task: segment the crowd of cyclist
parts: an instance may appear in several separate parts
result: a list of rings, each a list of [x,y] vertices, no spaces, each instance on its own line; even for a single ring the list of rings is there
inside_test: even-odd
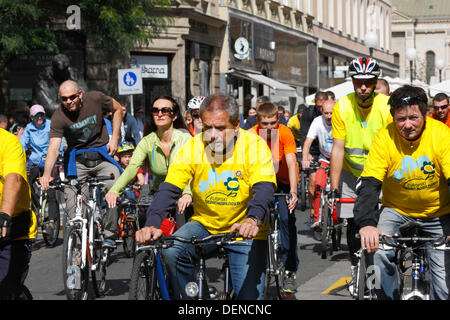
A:
[[[30,240],[36,236],[36,220],[27,203],[34,196],[29,187],[37,178],[43,190],[49,190],[49,205],[48,224],[50,228],[56,211],[57,201],[49,186],[56,177],[54,168],[59,156],[64,158],[65,176],[82,178],[91,175],[113,175],[115,179],[105,183],[104,193],[107,206],[105,220],[105,247],[115,248],[118,216],[117,201],[128,185],[143,185],[151,182],[153,200],[136,235],[136,240],[143,244],[162,236],[161,223],[169,215],[186,217],[175,235],[187,238],[237,230],[249,245],[230,247],[229,255],[233,286],[237,299],[263,299],[268,226],[265,218],[274,192],[283,192],[291,195],[279,205],[281,228],[280,238],[285,266],[285,292],[294,294],[297,289],[296,276],[299,265],[295,209],[298,203],[299,170],[307,171],[309,178],[308,199],[313,229],[320,229],[320,192],[326,186],[329,172],[330,191],[329,198],[356,198],[356,204],[339,204],[335,219],[346,219],[351,272],[354,277],[357,261],[356,252],[361,248],[375,252],[375,263],[381,270],[381,285],[379,297],[390,299],[396,298],[394,263],[390,255],[378,249],[378,235],[396,233],[400,224],[411,219],[419,221],[424,231],[434,235],[450,235],[450,132],[449,99],[443,92],[435,96],[430,110],[426,93],[419,87],[404,86],[391,93],[387,82],[380,78],[380,68],[375,59],[363,57],[353,60],[348,68],[355,91],[337,100],[332,92],[317,92],[314,106],[299,105],[297,114],[291,116],[266,97],[258,97],[256,108],[252,108],[244,118],[235,99],[225,94],[191,98],[184,113],[176,100],[168,96],[157,97],[153,102],[145,129],[140,108],[134,116],[128,113],[125,105],[98,91],[82,92],[75,81],[61,83],[59,90],[61,105],[48,120],[43,106],[35,105],[30,108],[31,122],[15,136],[0,129],[1,189],[0,224],[3,228],[0,247],[0,299],[20,299],[31,255]],[[187,299],[183,287],[196,276],[191,258],[197,256],[191,245],[178,243],[164,251],[173,297]],[[448,299],[448,258],[443,253],[431,252],[432,299]],[[74,215],[75,190],[69,186],[64,189],[68,219]],[[26,176],[25,153],[32,150],[26,162],[34,167]],[[136,187],[135,192],[127,192],[127,197],[138,199],[140,189]],[[381,214],[378,206],[381,190],[383,195]]]

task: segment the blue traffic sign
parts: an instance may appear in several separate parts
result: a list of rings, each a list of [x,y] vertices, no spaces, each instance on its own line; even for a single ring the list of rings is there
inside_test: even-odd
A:
[[[125,85],[131,87],[129,86],[134,86],[136,83],[137,77],[135,73],[131,72],[127,72],[123,77],[123,81]]]

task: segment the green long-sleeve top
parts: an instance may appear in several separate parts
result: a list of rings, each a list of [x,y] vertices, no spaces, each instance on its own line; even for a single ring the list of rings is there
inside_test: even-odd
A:
[[[189,133],[174,129],[172,134],[171,143],[171,148],[168,160],[161,147],[160,140],[156,132],[153,132],[143,138],[138,144],[135,149],[129,164],[125,170],[120,176],[109,191],[114,194],[121,195],[126,186],[135,178],[139,169],[143,164],[146,157],[148,158],[151,172],[155,177],[152,189],[153,191],[157,191],[160,183],[164,181],[167,174],[169,166],[173,161],[177,152],[186,141],[192,137]],[[183,194],[187,193],[192,195],[189,184],[183,191]]]

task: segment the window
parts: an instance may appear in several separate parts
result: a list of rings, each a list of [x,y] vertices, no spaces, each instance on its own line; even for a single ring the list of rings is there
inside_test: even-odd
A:
[[[427,51],[429,52],[426,52],[426,80],[429,85],[430,81],[431,77],[435,75],[435,53],[431,51]]]
[[[401,65],[400,64],[400,57],[399,53],[394,53],[394,64],[397,66]]]

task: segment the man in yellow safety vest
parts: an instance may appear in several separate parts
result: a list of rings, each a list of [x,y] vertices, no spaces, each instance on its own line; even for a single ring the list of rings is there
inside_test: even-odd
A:
[[[352,78],[354,92],[340,98],[333,109],[332,126],[333,146],[331,155],[330,168],[331,197],[356,198],[356,180],[361,175],[373,139],[378,131],[392,121],[388,104],[389,96],[375,92],[378,77],[380,73],[380,67],[375,59],[363,57],[352,61],[349,66],[349,74]],[[339,218],[346,218],[348,223],[347,228],[347,240],[350,253],[352,276],[354,277],[356,271],[357,259],[355,253],[360,249],[360,241],[354,238],[359,229],[353,221],[353,204],[341,204]],[[349,287],[351,294],[353,288]]]

